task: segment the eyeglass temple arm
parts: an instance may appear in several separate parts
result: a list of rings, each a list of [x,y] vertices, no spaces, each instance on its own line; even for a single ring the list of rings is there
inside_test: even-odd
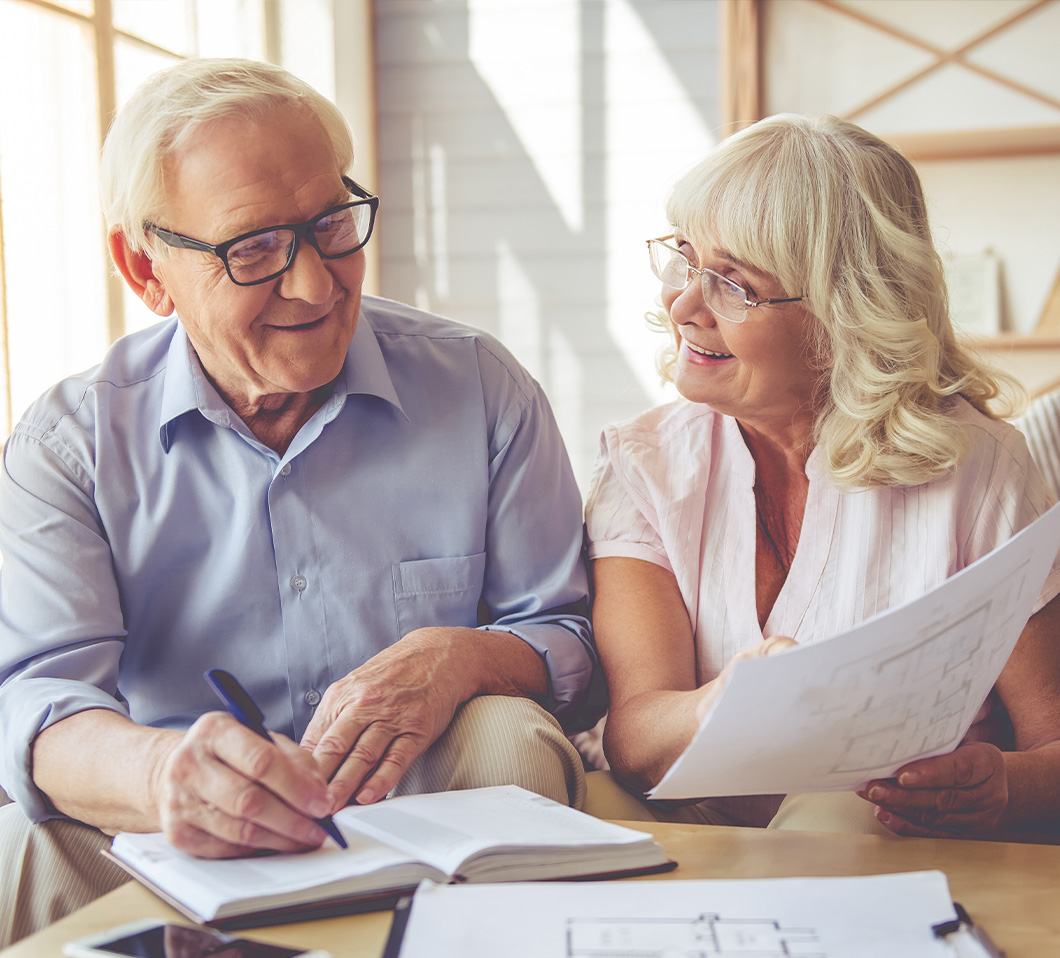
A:
[[[357,183],[350,177],[343,175],[342,182],[349,192],[363,199],[377,199],[376,195],[372,193]]]
[[[801,301],[805,298],[800,296],[801,297],[783,298],[777,298],[767,299],[755,302],[749,301],[745,304],[747,308],[754,308],[759,306]]]
[[[159,236],[167,245],[177,248],[188,249],[212,253],[216,253],[217,247],[173,232],[152,224],[145,224],[145,230]]]

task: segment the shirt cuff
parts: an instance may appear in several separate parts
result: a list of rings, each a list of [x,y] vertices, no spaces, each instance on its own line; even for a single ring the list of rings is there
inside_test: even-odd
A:
[[[549,690],[540,704],[557,718],[565,728],[578,729],[591,726],[606,707],[606,701],[601,705],[594,702],[594,686],[600,681],[598,668],[584,620],[572,618],[570,627],[557,623],[521,623],[510,626],[494,624],[479,627],[484,631],[503,631],[514,635],[528,644],[542,657],[549,675]],[[600,712],[590,721],[590,713]]]

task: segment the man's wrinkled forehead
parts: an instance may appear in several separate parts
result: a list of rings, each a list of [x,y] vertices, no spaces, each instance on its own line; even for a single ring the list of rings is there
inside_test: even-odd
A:
[[[235,114],[218,117],[200,123],[166,154],[162,168],[166,210],[174,212],[193,206],[206,214],[217,236],[200,238],[218,242],[233,235],[306,218],[346,199],[341,170],[324,127],[313,114],[282,106],[274,110],[253,115]],[[311,175],[295,174],[295,164],[285,165],[276,161],[285,152],[304,152],[316,149],[323,158]],[[297,214],[274,208],[275,198],[289,196],[309,197],[303,204],[310,211]]]

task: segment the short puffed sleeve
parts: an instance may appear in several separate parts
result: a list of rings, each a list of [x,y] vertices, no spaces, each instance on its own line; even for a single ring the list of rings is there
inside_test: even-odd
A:
[[[602,433],[600,453],[595,464],[586,507],[586,526],[590,544],[589,559],[615,556],[635,558],[655,563],[672,572],[673,568],[667,556],[660,530],[658,510],[650,491],[650,468],[658,452],[657,448],[625,433],[620,427],[607,426]]]

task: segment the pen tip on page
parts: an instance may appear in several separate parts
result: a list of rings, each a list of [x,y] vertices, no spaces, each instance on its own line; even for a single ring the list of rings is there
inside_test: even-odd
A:
[[[338,846],[344,850],[348,848],[348,844],[341,832],[330,817],[315,820],[318,824],[334,841]]]

